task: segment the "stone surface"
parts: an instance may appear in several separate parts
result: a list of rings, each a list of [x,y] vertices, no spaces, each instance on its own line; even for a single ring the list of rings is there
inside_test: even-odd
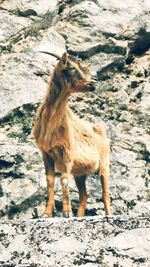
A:
[[[42,65],[34,59],[34,54],[30,52],[26,54],[20,53],[13,53],[10,55],[6,55],[2,56],[1,61],[2,65],[1,66],[1,89],[0,96],[1,94],[2,104],[0,110],[0,118],[2,118],[8,114],[12,110],[17,108],[23,105],[23,104],[36,103],[41,99],[47,86],[41,77],[35,74],[36,68],[42,69]]]
[[[119,266],[126,267],[131,266],[135,267],[140,265],[148,267],[150,263],[150,222],[148,217],[130,218],[128,217],[124,218],[118,217],[114,218],[98,217],[99,216],[79,219],[45,219],[24,221],[21,223],[13,223],[9,222],[1,224],[0,231],[1,240],[0,251],[0,262],[1,266],[45,266],[45,267],[52,266]]]
[[[21,30],[28,26],[31,22],[31,20],[27,18],[23,18],[23,17],[20,18],[12,14],[10,14],[6,11],[2,10],[0,10],[1,23],[0,38],[0,45],[5,42],[6,42],[14,35]]]
[[[21,2],[17,0],[18,1],[13,0],[11,1],[3,1],[2,6],[2,8],[9,10],[7,11],[19,10],[19,15],[25,16],[34,15],[42,16],[43,15],[49,11],[50,11],[54,12],[56,9],[57,1],[53,0],[54,1],[49,2],[49,0],[43,0],[42,2],[39,0],[30,1],[26,0],[22,1]],[[29,12],[27,13],[30,9],[30,14]],[[31,11],[32,9],[32,13]],[[26,14],[25,12],[26,11]]]
[[[57,61],[54,57],[38,52],[43,51],[55,52],[60,55],[67,49],[72,54],[81,56],[86,63],[90,63],[90,73],[98,76],[97,91],[92,94],[81,95],[72,97],[70,104],[73,109],[79,116],[84,117],[93,122],[104,121],[112,144],[112,160],[110,182],[110,187],[113,213],[134,213],[134,208],[136,215],[140,200],[141,204],[140,214],[143,210],[148,212],[146,201],[149,201],[149,90],[149,61],[150,55],[148,50],[140,56],[136,57],[134,52],[131,64],[126,64],[127,56],[132,54],[134,45],[138,39],[148,33],[148,18],[149,2],[139,0],[126,2],[118,5],[116,1],[108,1],[104,2],[94,1],[66,1],[45,5],[45,17],[47,24],[40,16],[36,7],[41,5],[39,1],[24,1],[21,8],[19,1],[11,2],[3,1],[1,11],[10,23],[10,16],[15,26],[9,29],[9,34],[4,38],[9,44],[1,54],[1,98],[2,104],[0,110],[2,126],[1,128],[2,162],[6,162],[7,168],[2,165],[1,172],[3,199],[2,214],[6,216],[15,194],[12,189],[9,195],[9,188],[14,188],[14,182],[11,176],[16,177],[18,196],[27,175],[28,179],[27,184],[32,184],[22,200],[23,204],[27,196],[38,194],[39,189],[37,179],[39,157],[37,155],[37,168],[31,167],[31,176],[26,169],[26,165],[30,165],[30,157],[26,157],[30,152],[25,153],[24,144],[27,150],[31,145],[29,136],[31,132],[33,119],[37,104],[44,96],[48,80]],[[87,215],[103,213],[100,184],[98,177],[91,176],[87,181],[89,196]],[[78,200],[77,192],[72,179],[70,183],[72,200],[75,214],[77,209]],[[21,153],[23,160],[21,165],[17,162],[7,162],[7,155],[12,150],[15,157]],[[29,15],[26,17],[16,12],[17,8],[22,11],[32,9],[38,13],[34,17],[34,25]],[[59,181],[56,187],[56,205],[60,209],[61,205],[60,196]],[[53,10],[58,10],[58,14],[54,16],[47,17],[47,13]],[[44,194],[40,208],[33,205],[40,213],[45,202]],[[21,204],[15,198],[14,207]],[[137,32],[144,26],[142,36]],[[31,210],[28,215],[28,206],[25,214],[31,217]],[[21,152],[14,148],[19,145]],[[44,170],[41,163],[42,172],[44,177]],[[16,218],[16,214],[10,216]],[[32,188],[33,179],[35,183]],[[19,216],[22,218],[23,212]],[[23,180],[20,184],[19,179]]]
[[[2,0],[0,4],[1,27],[0,34],[0,43],[1,61],[0,72],[1,86],[0,95],[1,99],[0,112],[0,212],[2,232],[1,266],[70,266],[74,265],[87,266],[124,266],[149,266],[149,226],[146,219],[138,220],[139,216],[150,216],[150,133],[150,48],[150,2],[146,0],[129,0],[125,1],[109,0],[79,1],[75,0],[55,1],[10,1]],[[110,223],[104,222],[100,219],[85,218],[79,221],[75,219],[69,220],[56,219],[62,215],[61,195],[59,174],[56,174],[55,199],[55,219],[47,220],[30,220],[40,216],[43,212],[46,201],[46,185],[44,168],[39,151],[36,147],[31,133],[35,112],[38,105],[45,93],[50,76],[57,61],[55,57],[40,53],[40,51],[54,52],[60,55],[66,50],[73,55],[81,57],[85,64],[89,64],[89,70],[92,75],[97,75],[97,87],[95,92],[75,95],[70,98],[70,105],[76,114],[92,122],[105,124],[111,143],[111,159],[110,186],[112,211],[114,215],[121,215],[138,216],[132,219],[128,217],[125,222],[121,222],[118,217]],[[102,199],[100,180],[95,174],[87,178],[88,204],[86,212],[87,216],[104,214]],[[74,216],[76,216],[78,205],[78,192],[72,177],[69,184]],[[19,220],[27,220],[21,224],[14,224]],[[8,218],[14,222],[7,222]]]

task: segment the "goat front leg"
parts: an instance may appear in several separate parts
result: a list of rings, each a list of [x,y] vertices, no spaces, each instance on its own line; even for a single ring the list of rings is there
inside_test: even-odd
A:
[[[69,179],[71,175],[72,164],[71,162],[67,162],[66,165],[66,172],[62,173],[61,177],[62,193],[62,200],[63,212],[63,216],[67,218],[70,217],[72,217],[72,209],[70,200],[69,195]]]
[[[46,176],[47,184],[47,203],[45,211],[43,215],[43,217],[51,217],[53,213],[54,209],[54,186],[55,182],[54,171],[54,162],[53,160],[47,153],[43,152],[43,159],[45,167]]]

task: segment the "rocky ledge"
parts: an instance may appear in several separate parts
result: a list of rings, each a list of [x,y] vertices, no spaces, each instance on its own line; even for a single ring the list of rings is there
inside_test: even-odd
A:
[[[98,267],[127,267],[150,266],[150,218],[144,217],[109,217],[95,216],[97,217],[89,217],[69,219],[41,219],[24,221],[20,223],[6,222],[2,222],[0,226],[0,236],[1,240],[0,251],[0,266],[3,267],[30,267],[28,266],[37,267],[62,266],[66,267],[73,266]]]
[[[0,37],[0,52],[1,59],[0,72],[1,84],[0,95],[1,99],[0,112],[0,199],[1,239],[0,266],[6,267],[15,266],[24,267],[33,266],[68,266],[77,265],[90,267],[95,266],[121,267],[140,266],[150,266],[149,257],[150,239],[149,235],[150,229],[149,221],[150,211],[150,89],[150,0],[128,0],[124,1],[108,0],[80,0],[66,1],[32,0],[13,1],[0,0],[0,16],[1,20]],[[60,219],[61,213],[61,194],[59,178],[57,174],[55,193],[55,218],[47,220],[37,219],[44,209],[46,201],[46,187],[44,169],[40,154],[32,138],[31,133],[35,112],[45,93],[52,70],[57,62],[56,58],[39,52],[40,50],[55,52],[61,55],[65,51],[72,55],[80,57],[84,63],[89,65],[89,70],[91,74],[97,75],[97,88],[95,92],[75,95],[70,98],[70,105],[76,114],[94,123],[104,123],[106,127],[111,143],[111,164],[110,181],[111,203],[112,211],[115,217],[107,219],[99,216],[104,215],[100,182],[96,175],[91,176],[87,179],[88,205],[85,218],[79,220],[75,218],[66,220]],[[74,215],[76,215],[78,204],[78,193],[73,180],[70,178],[70,192]],[[124,219],[117,215],[129,215]]]

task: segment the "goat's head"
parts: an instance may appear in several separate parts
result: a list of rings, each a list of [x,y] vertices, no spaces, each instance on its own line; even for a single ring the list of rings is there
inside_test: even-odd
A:
[[[82,63],[82,60],[69,55],[67,55],[66,51],[61,57],[56,54],[48,52],[40,51],[41,52],[49,54],[55,56],[59,61],[56,66],[55,69],[55,73],[60,82],[62,81],[62,83],[66,85],[65,86],[66,90],[69,90],[70,93],[82,92],[91,91],[91,92],[95,90],[95,85],[96,81],[92,79],[90,73],[89,75],[88,67]]]
[[[60,59],[56,67],[57,72],[59,73],[59,77],[62,78],[67,86],[68,90],[70,90],[71,93],[82,92],[91,91],[91,92],[95,90],[95,80],[92,80],[90,74],[89,74],[87,66],[82,63],[81,59],[73,57],[74,56],[67,55],[67,53],[64,53]]]

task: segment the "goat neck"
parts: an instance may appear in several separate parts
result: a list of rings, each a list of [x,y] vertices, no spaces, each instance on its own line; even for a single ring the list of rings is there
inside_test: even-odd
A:
[[[63,78],[63,76],[61,72],[57,72],[57,69],[55,69],[52,76],[48,89],[44,102],[41,105],[38,111],[37,117],[35,121],[34,130],[34,134],[35,138],[38,143],[39,146],[46,146],[46,147],[50,146],[50,142],[53,138],[59,128],[61,124],[62,119],[65,117],[68,99],[70,95],[70,93],[67,87],[67,84]]]

